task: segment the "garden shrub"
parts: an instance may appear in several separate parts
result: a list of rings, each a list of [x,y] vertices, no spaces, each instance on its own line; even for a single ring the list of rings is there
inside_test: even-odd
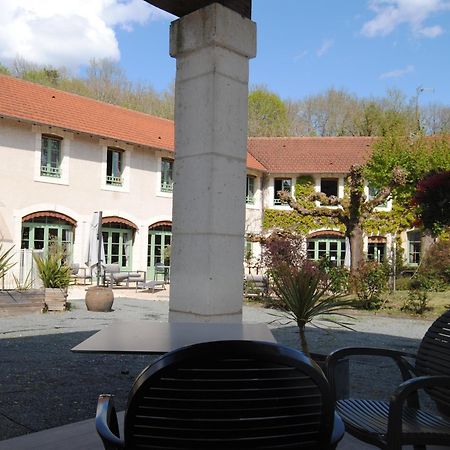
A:
[[[407,311],[412,312],[416,314],[422,315],[425,311],[429,309],[428,304],[428,293],[426,290],[416,289],[409,289],[408,295],[403,304],[401,308],[402,311]]]
[[[382,294],[387,290],[389,278],[389,267],[374,261],[367,261],[360,265],[356,274],[353,275],[351,281],[352,286],[358,298],[359,306],[365,309],[379,309],[383,303]]]
[[[324,271],[327,275],[331,283],[329,291],[334,294],[340,293],[341,294],[345,294],[349,292],[350,282],[350,272],[346,267],[342,266],[335,266],[330,258],[326,257],[321,259],[319,263],[319,268]]]
[[[411,276],[405,276],[403,275],[396,278],[396,290],[405,291],[403,290],[408,290],[410,287],[411,280]]]
[[[446,286],[450,286],[450,240],[443,240],[437,242],[431,246],[420,266],[419,271],[420,276],[429,280],[429,283],[433,283],[433,290],[444,290]]]

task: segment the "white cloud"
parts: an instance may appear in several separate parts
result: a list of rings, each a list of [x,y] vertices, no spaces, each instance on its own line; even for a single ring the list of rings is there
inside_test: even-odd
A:
[[[441,26],[425,26],[424,22],[437,13],[450,10],[450,0],[370,0],[369,5],[369,9],[375,13],[375,17],[371,20],[365,23],[362,28],[362,34],[368,37],[383,36],[387,35],[394,31],[399,25],[404,24],[409,25],[413,33],[417,36],[421,36],[430,38],[434,38],[442,34],[444,30]]]
[[[307,50],[303,50],[302,52],[294,56],[293,60],[296,62],[301,60],[305,58],[308,54],[309,52]]]
[[[330,39],[325,39],[322,44],[320,48],[318,49],[316,53],[318,57],[322,57],[325,53],[327,53],[334,44],[334,40]]]
[[[403,76],[414,71],[414,69],[415,69],[413,65],[409,65],[402,69],[398,69],[381,74],[379,78],[382,79],[394,78],[398,78]]]
[[[116,61],[120,59],[120,51],[115,32],[116,27],[131,31],[134,24],[143,24],[150,20],[154,20],[169,16],[141,0],[18,0],[0,0],[0,61],[7,62],[19,57],[31,62],[47,65],[64,66],[74,69],[89,62],[93,58],[108,58]]]
[[[430,38],[434,38],[440,35],[444,32],[443,28],[439,26],[434,26],[432,27],[424,27],[419,30],[419,33],[424,36]]]

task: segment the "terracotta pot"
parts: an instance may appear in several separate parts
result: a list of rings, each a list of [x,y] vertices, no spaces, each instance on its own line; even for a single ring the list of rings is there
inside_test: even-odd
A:
[[[110,312],[114,301],[114,296],[113,292],[111,288],[96,286],[86,289],[85,302],[88,311],[103,312]]]

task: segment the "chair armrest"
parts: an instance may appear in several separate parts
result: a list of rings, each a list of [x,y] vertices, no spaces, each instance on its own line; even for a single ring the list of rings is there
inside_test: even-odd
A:
[[[333,352],[328,355],[325,362],[325,372],[333,392],[335,392],[335,371],[338,362],[344,358],[352,356],[379,356],[393,359],[396,363],[402,375],[403,382],[409,379],[414,375],[414,367],[406,358],[416,359],[416,354],[389,349],[370,347],[346,347]]]
[[[412,394],[416,393],[419,389],[440,387],[449,388],[450,390],[450,376],[420,376],[406,381],[399,385],[391,397],[389,406],[388,429],[387,438],[388,448],[396,448],[395,446],[401,437],[402,429],[402,413],[404,404]]]
[[[120,437],[117,417],[112,396],[107,394],[103,394],[99,396],[97,407],[95,423],[96,423],[96,429],[102,440],[106,450],[113,450],[125,448],[125,443]]]
[[[334,421],[331,439],[331,445],[334,447],[340,442],[344,435],[345,431],[345,427],[343,422],[340,416],[335,412],[334,415]]]

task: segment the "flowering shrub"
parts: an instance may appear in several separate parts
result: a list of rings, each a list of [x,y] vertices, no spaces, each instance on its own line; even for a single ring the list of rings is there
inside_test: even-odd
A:
[[[306,256],[302,246],[302,240],[301,236],[285,233],[275,233],[264,241],[263,253],[262,257],[264,265],[269,269],[278,267],[287,263],[293,266],[298,267],[302,266]]]

